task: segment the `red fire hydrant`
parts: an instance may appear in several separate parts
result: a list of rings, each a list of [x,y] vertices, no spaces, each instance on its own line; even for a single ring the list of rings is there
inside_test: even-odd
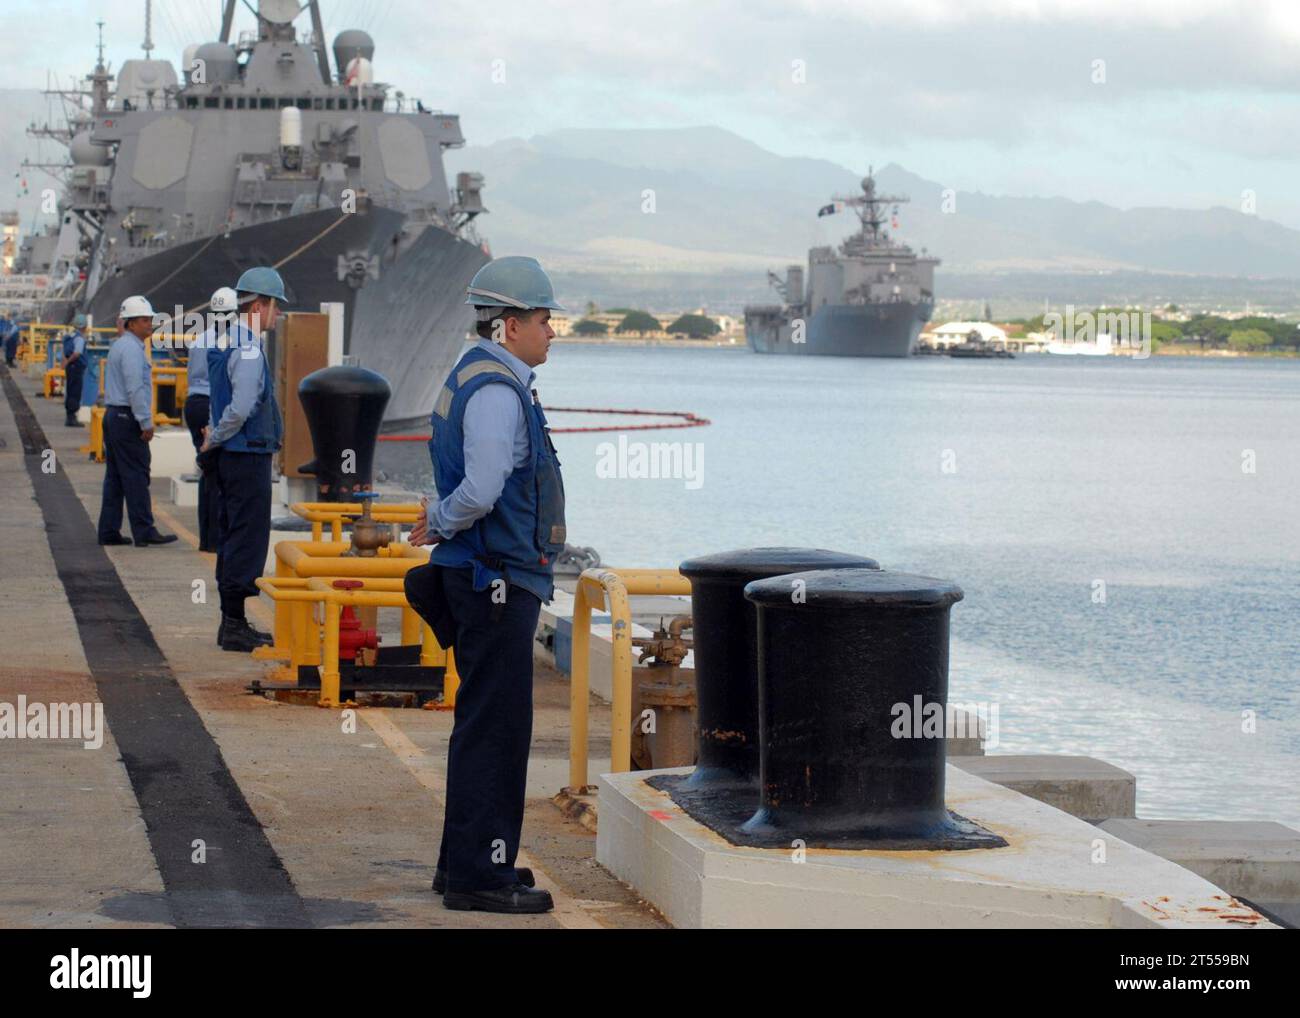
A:
[[[340,612],[338,649],[340,660],[355,661],[359,652],[364,649],[377,649],[380,641],[377,631],[372,629],[363,629],[351,605],[344,605]],[[363,581],[358,579],[338,579],[332,582],[335,589],[360,589],[364,587]]]

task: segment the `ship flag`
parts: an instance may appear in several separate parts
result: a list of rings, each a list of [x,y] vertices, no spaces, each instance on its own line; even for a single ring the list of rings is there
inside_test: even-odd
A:
[[[838,203],[831,203],[820,208],[817,213],[818,217],[835,214],[839,209]]]

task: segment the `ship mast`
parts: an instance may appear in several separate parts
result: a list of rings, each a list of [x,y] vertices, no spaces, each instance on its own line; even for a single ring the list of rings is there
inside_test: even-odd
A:
[[[859,196],[835,196],[833,200],[854,209],[860,221],[861,227],[859,233],[845,242],[846,250],[850,247],[867,249],[889,245],[889,237],[883,230],[885,219],[882,209],[886,206],[910,202],[908,197],[900,195],[880,195],[876,193],[873,166],[861,182],[863,194]]]
[[[51,139],[67,147],[75,135],[89,126],[95,118],[107,110],[112,78],[104,61],[103,20],[96,22],[98,28],[97,61],[93,71],[83,79],[89,83],[90,88],[45,88],[43,95],[57,96],[63,104],[64,120],[62,127],[48,123],[40,124],[32,122],[25,131],[29,137]],[[66,160],[61,162],[40,162],[24,159],[21,164],[22,170],[39,169],[61,184],[67,185],[66,173],[72,163]],[[91,101],[88,110],[85,102],[87,98]]]

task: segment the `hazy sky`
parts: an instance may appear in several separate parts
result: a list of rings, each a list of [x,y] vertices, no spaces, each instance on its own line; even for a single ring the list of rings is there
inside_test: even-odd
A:
[[[1295,194],[1300,141],[1300,0],[1092,0],[1088,2],[1010,0],[726,0],[542,3],[535,0],[321,0],[328,38],[343,27],[365,27],[376,39],[375,76],[437,108],[459,113],[471,145],[567,127],[664,127],[712,124],[735,131],[778,153],[824,157],[854,168],[893,161],[948,186],[1002,194],[1057,195],[1118,205],[1240,206],[1242,191],[1253,190],[1259,215],[1300,227],[1300,195]],[[0,87],[42,84],[48,71],[84,73],[92,61],[96,18],[105,18],[109,57],[115,65],[140,53],[144,0],[6,0],[0,20]],[[177,61],[183,44],[216,34],[221,4],[212,0],[158,0],[154,4],[155,53]],[[253,18],[240,3],[235,27],[252,28]]]

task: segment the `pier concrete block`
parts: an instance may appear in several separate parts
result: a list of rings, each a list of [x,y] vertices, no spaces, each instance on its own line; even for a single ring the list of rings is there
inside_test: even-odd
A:
[[[1276,822],[1248,821],[1156,820],[1117,818],[1100,822],[1099,829],[1192,871],[1232,894],[1246,898],[1269,911],[1295,913],[1300,903],[1300,831]]]
[[[151,464],[151,476],[155,478],[173,477],[195,472],[195,452],[189,432],[185,427],[156,427],[153,440],[150,444]]]
[[[176,477],[170,477],[170,493],[173,504],[179,507],[196,507],[198,503],[198,482],[197,477],[192,478],[188,476]]]
[[[953,765],[984,779],[1011,789],[1084,820],[1131,817],[1135,816],[1136,782],[1134,775],[1106,762],[1091,757],[1056,755],[994,755],[974,757],[959,757],[950,761]]]
[[[949,765],[946,771],[946,806],[1007,840],[1007,847],[969,850],[891,851],[740,847],[688,816],[669,796],[646,782],[657,775],[690,773],[690,768],[602,775],[599,781],[597,860],[661,911],[676,926],[686,928],[1170,928],[1227,929],[1276,928],[1264,916],[1191,871],[1118,839],[1106,839],[1096,827],[1024,795]]]
[[[984,744],[987,734],[984,720],[976,713],[956,707],[946,718],[946,754],[949,758],[957,756],[984,756]]]

